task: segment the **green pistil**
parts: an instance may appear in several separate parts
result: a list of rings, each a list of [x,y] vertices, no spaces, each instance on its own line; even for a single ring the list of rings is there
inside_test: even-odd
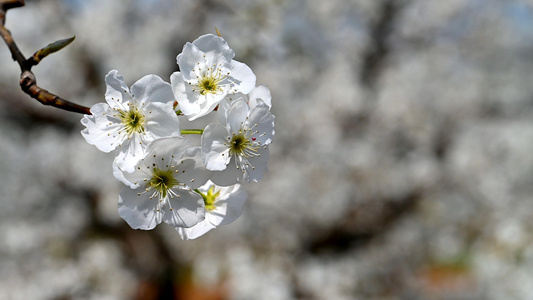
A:
[[[156,167],[154,167],[152,171],[152,177],[148,184],[149,186],[157,191],[161,198],[165,198],[167,195],[169,190],[180,183],[174,178],[172,169],[163,170]]]
[[[252,147],[252,143],[242,132],[238,132],[240,133],[233,136],[230,143],[230,155],[234,155],[245,156],[245,150],[248,149],[255,149]]]
[[[128,111],[119,110],[119,116],[125,126],[125,130],[128,135],[132,135],[134,132],[141,133],[145,131],[144,125],[145,121],[145,117],[135,106],[131,106]]]
[[[216,199],[219,195],[220,193],[220,189],[218,192],[214,193],[215,186],[211,186],[211,187],[207,192],[207,194],[205,194],[201,192],[197,189],[195,191],[201,195],[204,201],[204,202],[206,209],[206,210],[211,211],[215,209],[215,203]]]
[[[200,89],[200,94],[204,95],[208,93],[216,93],[218,89],[218,80],[215,78],[211,76],[207,76],[207,77],[202,78],[198,85]]]

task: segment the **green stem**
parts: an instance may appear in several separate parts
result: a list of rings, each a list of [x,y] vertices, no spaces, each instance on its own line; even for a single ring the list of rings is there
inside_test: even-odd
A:
[[[182,135],[189,134],[195,134],[202,135],[204,131],[203,129],[185,129],[181,130],[181,132]]]
[[[198,189],[194,189],[195,192],[201,195],[204,201],[205,203],[207,199],[207,196]]]

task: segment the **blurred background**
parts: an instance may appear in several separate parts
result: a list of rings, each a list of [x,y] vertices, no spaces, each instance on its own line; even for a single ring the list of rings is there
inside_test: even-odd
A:
[[[26,6],[8,11],[6,25],[26,57],[50,42],[76,35],[75,43],[50,56],[33,69],[40,86],[86,107],[104,101],[104,75],[116,68],[130,85],[146,74],[157,74],[166,81],[177,68],[175,59],[185,43],[218,28],[240,60],[253,68],[259,83],[270,87],[277,128],[267,175],[260,183],[245,186],[250,194],[241,218],[194,241],[182,241],[176,231],[164,224],[149,232],[130,229],[117,213],[116,206],[121,185],[111,174],[112,156],[98,151],[81,137],[81,115],[43,106],[23,93],[18,86],[20,71],[4,44],[0,43],[0,299],[243,299],[533,299],[533,0],[350,0],[344,1],[294,0],[138,0],[132,1],[76,0],[26,0]]]

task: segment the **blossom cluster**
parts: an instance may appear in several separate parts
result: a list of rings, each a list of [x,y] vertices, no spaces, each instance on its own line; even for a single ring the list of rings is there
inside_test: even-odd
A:
[[[125,84],[124,78],[114,69],[105,76],[106,85],[105,102],[92,105],[91,115],[84,115],[81,122],[86,128],[81,132],[86,141],[104,152],[116,155],[113,164],[113,175],[124,184],[119,196],[118,213],[132,228],[148,230],[163,222],[173,226],[183,239],[194,239],[220,225],[231,223],[240,216],[247,194],[241,183],[259,181],[263,177],[269,157],[269,146],[274,134],[274,116],[271,112],[271,94],[266,86],[256,86],[256,76],[246,64],[234,60],[235,53],[221,36],[207,34],[184,46],[183,51],[176,57],[180,71],[171,74],[169,83],[155,75],[146,75],[129,87]]]

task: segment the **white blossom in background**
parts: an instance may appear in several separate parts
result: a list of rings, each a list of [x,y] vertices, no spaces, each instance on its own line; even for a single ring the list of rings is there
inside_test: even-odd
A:
[[[192,43],[188,43],[184,46],[183,51],[176,58],[181,71],[173,73],[170,79],[174,94],[178,104],[178,109],[190,120],[194,120],[209,113],[228,95],[239,93],[248,94],[255,87],[256,77],[250,68],[243,63],[233,60],[234,52],[223,38],[211,34],[207,34],[200,37]]]
[[[172,107],[174,101],[171,86],[156,75],[149,75],[145,76],[133,84],[129,90],[123,78],[116,70],[112,70],[105,77],[107,87],[105,97],[106,103],[99,103],[92,106],[91,111],[92,115],[85,115],[80,122],[86,127],[81,133],[88,143],[94,145],[103,152],[109,152],[119,149],[115,162],[121,169],[131,172],[135,163],[144,156],[144,149],[149,142],[159,138],[179,135],[179,121]]]
[[[239,98],[228,104],[228,108],[220,111],[218,116],[222,123],[212,123],[207,126],[202,136],[202,156],[207,169],[217,171],[211,179],[216,185],[227,186],[244,181],[259,181],[263,177],[269,157],[268,145],[272,142],[272,138],[274,134],[274,116],[270,113],[269,108],[265,103],[258,99],[258,105],[251,110],[243,98]]]
[[[243,206],[247,198],[247,194],[242,185],[238,184],[227,187],[221,187],[216,185],[209,180],[206,184],[199,188],[205,203],[206,212],[204,220],[189,228],[176,228],[183,240],[195,239],[203,235],[216,227],[229,224],[236,220],[241,215]]]
[[[201,195],[193,191],[204,184],[209,178],[211,174],[203,166],[200,156],[200,149],[196,147],[190,147],[188,140],[182,137],[170,137],[156,140],[148,145],[146,155],[135,167],[135,171],[131,173],[123,172],[125,180],[123,182],[126,186],[121,190],[119,199],[118,208],[119,215],[134,229],[152,229],[160,223],[164,222],[174,227],[191,227],[204,219],[205,213],[205,205]]]

